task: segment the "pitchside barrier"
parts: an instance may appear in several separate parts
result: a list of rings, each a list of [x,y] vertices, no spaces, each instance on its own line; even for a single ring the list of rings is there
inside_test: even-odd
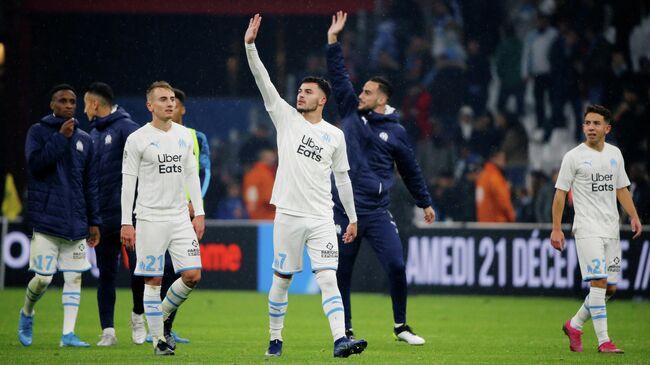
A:
[[[552,249],[549,242],[550,224],[510,224],[486,225],[474,223],[442,223],[429,226],[408,226],[400,228],[406,260],[406,276],[410,293],[516,295],[583,296],[586,284],[582,282],[575,247],[575,240],[567,236],[567,248],[561,252]],[[273,254],[272,241],[273,223],[260,221],[225,221],[207,220],[205,236],[200,244],[203,268],[200,288],[268,291],[271,284]],[[621,230],[622,256],[611,269],[620,271],[617,297],[650,299],[650,226],[645,226],[641,238],[632,241],[632,233],[627,227]],[[32,276],[28,271],[30,228],[23,222],[8,223],[3,218],[2,235],[2,252],[0,266],[0,285],[23,288]],[[388,279],[370,246],[364,242],[358,256],[353,275],[352,291],[388,292]],[[303,272],[295,275],[290,291],[294,293],[317,293],[318,288],[305,253]],[[94,251],[90,248],[87,252],[93,267],[84,277],[84,286],[95,286],[98,275]],[[130,286],[126,260],[121,260],[117,283],[121,288]],[[58,274],[54,282],[60,284],[62,280]],[[570,227],[565,225],[564,230],[568,236]]]

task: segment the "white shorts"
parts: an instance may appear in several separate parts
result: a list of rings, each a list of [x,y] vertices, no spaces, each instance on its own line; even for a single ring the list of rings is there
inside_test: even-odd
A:
[[[272,267],[274,271],[283,274],[290,274],[303,271],[303,252],[306,243],[313,271],[338,268],[338,243],[333,219],[318,219],[294,216],[276,212],[273,231],[274,249],[274,259]]]
[[[87,250],[86,239],[76,240],[73,241],[58,237],[41,233],[34,232],[31,242],[30,253],[30,263],[29,270],[42,275],[52,275],[58,271],[65,272],[83,272],[90,269],[91,265],[87,258]]]
[[[619,279],[621,267],[621,261],[622,253],[619,239],[593,237],[588,238],[576,238],[576,247],[583,281],[597,280],[606,278],[609,285],[616,285]]]
[[[176,273],[196,269],[201,269],[201,261],[199,243],[192,225],[189,219],[177,221],[157,222],[138,220],[136,226],[136,255],[137,261],[134,275],[152,277],[162,277],[165,265],[165,251],[169,252]]]

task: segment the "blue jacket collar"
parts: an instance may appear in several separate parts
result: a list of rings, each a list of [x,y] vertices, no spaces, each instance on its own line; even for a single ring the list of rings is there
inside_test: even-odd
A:
[[[116,121],[122,119],[131,119],[131,116],[121,107],[116,105],[112,113],[104,117],[98,117],[93,120],[94,126],[96,128],[99,130],[102,130],[106,128]]]

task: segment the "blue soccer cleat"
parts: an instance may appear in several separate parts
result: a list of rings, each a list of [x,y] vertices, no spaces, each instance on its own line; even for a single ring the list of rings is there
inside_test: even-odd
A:
[[[281,340],[278,339],[270,341],[268,350],[266,351],[265,356],[281,356],[283,343]]]
[[[346,358],[353,354],[359,354],[364,351],[368,344],[366,340],[363,339],[359,340],[351,340],[347,337],[344,336],[335,341],[334,345],[334,349],[333,353],[334,357],[339,357]]]
[[[78,336],[73,333],[75,332],[71,332],[69,333],[61,336],[60,347],[90,347],[90,345],[89,344],[85,342],[80,340]]]
[[[20,312],[18,333],[18,337],[20,342],[23,346],[29,346],[32,344],[33,322],[33,316],[29,316],[25,315],[21,308]]]
[[[170,332],[171,335],[174,339],[176,343],[190,343],[190,340],[186,338],[183,338],[178,335],[173,331]]]

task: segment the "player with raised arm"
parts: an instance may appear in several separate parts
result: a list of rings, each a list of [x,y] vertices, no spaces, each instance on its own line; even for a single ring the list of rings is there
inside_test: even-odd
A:
[[[556,249],[563,250],[565,246],[565,238],[561,228],[561,220],[567,192],[572,190],[575,212],[575,216],[572,231],[575,237],[577,252],[583,281],[590,281],[590,290],[584,302],[576,314],[564,323],[563,330],[568,337],[571,351],[583,352],[582,337],[583,324],[591,317],[598,340],[598,351],[604,353],[623,353],[622,349],[617,348],[608,336],[606,302],[614,295],[620,274],[621,251],[619,232],[619,215],[616,202],[618,201],[631,218],[631,226],[635,239],[641,235],[642,227],[628,188],[630,182],[627,176],[622,155],[618,148],[605,142],[605,137],[611,130],[612,115],[609,110],[599,105],[589,105],[586,110],[583,123],[583,132],[586,138],[585,142],[567,152],[563,159],[556,185],[556,191],[552,207],[553,228],[550,238],[552,246]]]
[[[168,82],[156,81],[147,90],[147,108],[152,114],[152,121],[131,134],[127,139],[124,151],[122,171],[123,176],[121,201],[122,217],[121,240],[129,250],[135,246],[137,262],[134,275],[145,277],[143,304],[156,355],[174,355],[174,348],[168,344],[163,331],[163,321],[186,300],[201,278],[201,260],[198,240],[202,238],[205,226],[203,205],[196,160],[193,154],[192,136],[186,128],[172,121],[175,104],[175,94]],[[176,272],[182,276],[174,282],[162,302],[160,294],[164,265],[165,251],[169,251]],[[132,209],[135,196],[136,181],[138,195],[135,209],[137,227],[132,226]],[[186,196],[186,190],[194,207],[194,218],[190,221]]]
[[[293,274],[302,271],[303,252],[306,244],[313,270],[322,293],[322,308],[329,322],[334,342],[333,357],[347,357],[352,354],[360,353],[368,346],[365,340],[350,340],[345,336],[344,313],[335,273],[338,265],[338,252],[337,239],[333,219],[330,177],[333,171],[340,198],[350,219],[343,239],[350,243],[356,236],[357,227],[352,186],[347,173],[349,169],[345,141],[342,131],[322,119],[322,112],[330,91],[329,84],[324,79],[313,77],[303,79],[298,92],[296,109],[284,101],[271,82],[269,75],[261,61],[254,43],[261,23],[261,16],[257,13],[250,21],[244,37],[248,63],[263,98],[264,104],[277,131],[279,163],[271,201],[277,207],[273,234],[274,244],[273,280],[268,299],[270,330],[270,342],[266,356],[280,356],[282,352],[282,331],[288,304],[288,291]]]
[[[416,160],[405,129],[401,124],[398,114],[388,103],[392,87],[384,77],[373,77],[367,81],[357,98],[344,63],[342,48],[337,39],[345,24],[348,15],[340,10],[333,18],[328,33],[327,60],[328,74],[333,86],[333,93],[337,104],[346,141],[350,165],[350,177],[353,183],[355,203],[359,221],[359,234],[355,241],[348,245],[339,240],[340,262],[337,277],[345,310],[346,334],[353,338],[350,292],[353,267],[363,238],[371,245],[389,278],[394,323],[393,330],[394,338],[412,345],[424,345],[425,339],[415,334],[406,321],[407,293],[406,270],[402,243],[392,216],[389,211],[390,201],[389,192],[395,181],[394,172],[396,166],[417,206],[423,210],[425,223],[432,223],[435,219],[432,201],[420,168]],[[338,227],[346,226],[348,220],[339,201],[335,201],[334,220]]]

